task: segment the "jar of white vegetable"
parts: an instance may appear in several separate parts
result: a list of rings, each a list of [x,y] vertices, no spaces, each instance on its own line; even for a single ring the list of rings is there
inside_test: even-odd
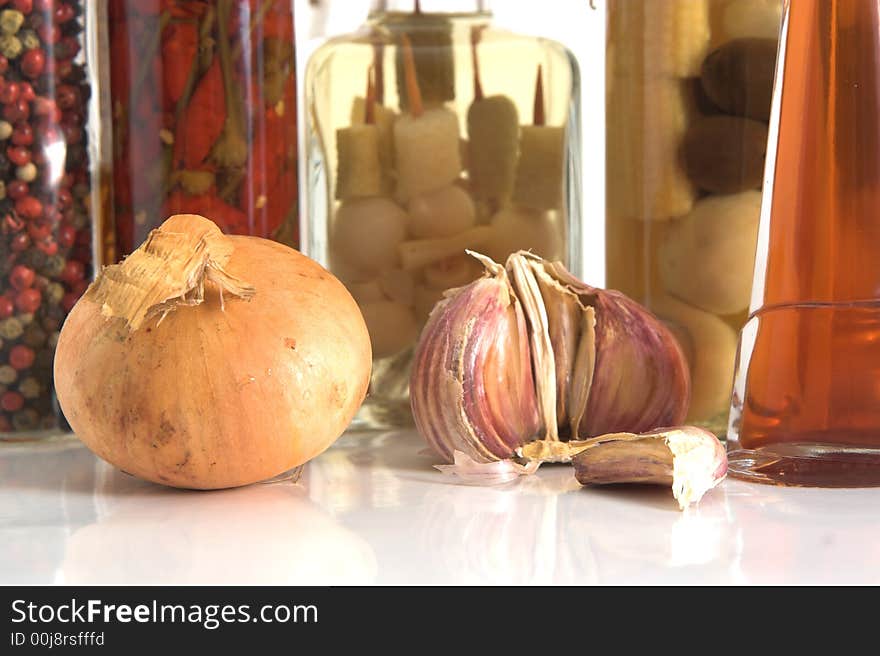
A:
[[[487,3],[474,0],[419,1],[375,1],[366,23],[357,33],[332,39],[311,55],[305,75],[306,136],[304,156],[308,169],[302,239],[305,252],[324,264],[345,283],[362,310],[372,341],[374,364],[370,393],[355,425],[372,429],[410,424],[408,385],[413,349],[427,317],[447,289],[462,286],[482,274],[482,266],[465,252],[475,250],[502,261],[517,249],[529,250],[577,271],[580,266],[579,217],[579,167],[577,70],[572,55],[560,44],[540,38],[513,34],[494,27]]]
[[[620,290],[650,308],[674,330],[688,358],[692,379],[690,411],[686,420],[723,434],[726,429],[737,346],[737,335],[747,319],[756,248],[782,0],[671,0],[655,1],[608,0],[606,126],[607,167],[606,220],[607,286]]]

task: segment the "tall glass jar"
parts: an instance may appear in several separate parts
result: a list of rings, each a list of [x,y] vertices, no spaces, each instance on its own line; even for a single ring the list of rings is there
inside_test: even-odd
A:
[[[782,0],[609,0],[606,100],[607,150],[606,238],[607,284],[644,303],[672,327],[689,359],[692,379],[692,397],[688,422],[703,425],[723,436],[726,430],[737,345],[737,334],[747,318],[761,204],[763,176]]]
[[[112,149],[113,215],[104,233],[105,257],[112,262],[136,248],[152,229],[173,213],[198,213],[215,221],[225,232],[273,238],[295,246],[297,242],[296,96],[292,2],[285,0],[110,0],[107,9],[109,88],[112,116]]]
[[[778,484],[841,487],[880,486],[880,256],[880,22],[880,7],[875,0],[788,0],[786,7],[771,123],[770,153],[750,318],[742,332],[729,435],[731,474],[755,481]]]
[[[446,289],[462,285],[480,275],[480,267],[464,250],[478,250],[502,262],[513,250],[530,249],[547,258],[561,260],[577,271],[580,265],[579,93],[576,63],[563,45],[540,38],[513,34],[494,27],[485,1],[453,0],[420,3],[411,1],[374,2],[366,24],[356,33],[332,39],[317,50],[309,61],[305,78],[307,179],[303,231],[306,252],[328,266],[346,285],[360,305],[370,331],[375,362],[370,394],[359,416],[361,426],[378,427],[409,424],[408,379],[413,347],[428,314]]]
[[[67,428],[56,402],[53,386],[53,356],[61,326],[67,313],[85,289],[92,274],[92,213],[100,206],[100,196],[92,184],[95,177],[96,116],[92,109],[93,75],[85,63],[85,52],[93,43],[86,39],[87,27],[94,23],[94,5],[83,0],[31,0],[3,2],[0,8],[0,252],[0,440],[18,440],[55,435]]]

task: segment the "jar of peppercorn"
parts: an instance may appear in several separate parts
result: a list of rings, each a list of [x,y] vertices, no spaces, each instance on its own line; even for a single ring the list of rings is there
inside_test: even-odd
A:
[[[292,0],[109,0],[100,26],[106,26],[109,55],[106,60],[112,130],[112,214],[102,234],[103,256],[111,262],[131,252],[168,216],[177,213],[197,213],[212,219],[225,232],[270,238],[297,246],[297,131],[293,17]]]
[[[90,145],[94,140],[93,119],[89,110],[92,76],[85,60],[86,24],[94,5],[82,0],[0,0],[0,440],[15,440],[59,434],[66,426],[55,401],[52,378],[54,349],[64,318],[87,286],[93,271],[91,213],[98,204],[93,201],[93,162]]]

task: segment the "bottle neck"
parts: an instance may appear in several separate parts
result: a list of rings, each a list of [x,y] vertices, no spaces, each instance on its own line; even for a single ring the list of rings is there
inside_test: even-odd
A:
[[[372,0],[370,13],[371,17],[380,14],[393,12],[398,13],[452,14],[485,14],[491,11],[490,0]]]

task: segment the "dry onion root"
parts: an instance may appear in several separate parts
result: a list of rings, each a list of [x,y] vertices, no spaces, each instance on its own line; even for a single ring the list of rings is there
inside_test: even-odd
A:
[[[122,263],[105,268],[70,313],[61,332],[55,359],[55,383],[61,408],[80,439],[101,458],[138,477],[176,487],[209,489],[239,486],[267,479],[308,461],[328,447],[348,425],[366,394],[371,369],[371,351],[366,326],[354,300],[336,278],[310,259],[281,244],[258,238],[223,235],[214,223],[197,215],[176,215],[150,234],[146,242]]]

